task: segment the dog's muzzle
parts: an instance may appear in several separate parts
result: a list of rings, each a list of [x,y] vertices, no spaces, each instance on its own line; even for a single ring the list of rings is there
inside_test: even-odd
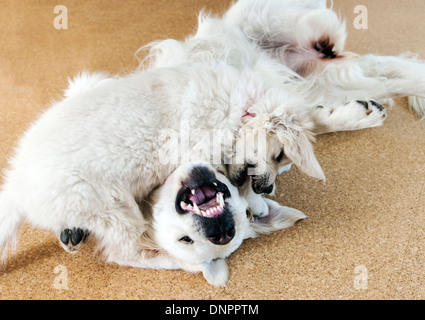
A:
[[[207,168],[202,166],[197,166],[192,169],[188,178],[181,182],[182,186],[177,194],[175,205],[176,211],[180,214],[192,214],[197,222],[200,226],[206,238],[215,245],[224,245],[229,243],[234,238],[236,231],[234,221],[230,206],[226,204],[225,200],[231,197],[230,191],[225,184],[216,179],[214,172]]]
[[[273,188],[274,188],[273,184],[265,187],[261,186],[258,186],[253,184],[253,191],[258,194],[271,194],[273,192]]]
[[[252,187],[253,191],[257,194],[270,194],[273,192],[274,184],[269,184],[270,182],[270,178],[269,174],[263,174],[265,175],[253,176],[252,179]]]

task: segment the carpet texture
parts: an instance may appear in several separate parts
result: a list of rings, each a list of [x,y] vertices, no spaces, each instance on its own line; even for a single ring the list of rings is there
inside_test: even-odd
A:
[[[315,147],[317,157],[327,176],[326,184],[305,176],[296,169],[278,178],[277,200],[281,203],[302,210],[310,217],[292,228],[264,237],[246,241],[229,259],[231,274],[227,287],[217,288],[208,285],[201,274],[192,274],[182,271],[144,270],[102,263],[91,242],[75,255],[68,254],[59,245],[53,233],[26,225],[22,228],[16,253],[0,273],[0,299],[425,299],[425,121],[419,121],[408,111],[406,99],[398,98],[383,127],[353,132],[329,134],[318,137]],[[198,12],[203,9],[217,13],[224,12],[231,0],[107,0],[66,0],[62,1],[2,0],[0,10],[0,168],[5,168],[18,138],[34,119],[54,101],[60,99],[68,78],[83,70],[98,70],[122,74],[136,68],[138,61],[134,54],[141,46],[155,39],[171,38],[182,39],[195,30]],[[366,0],[362,2],[368,12],[367,29],[357,29],[355,8],[359,3],[353,0],[334,0],[334,7],[346,20],[349,33],[347,49],[355,52],[394,55],[407,51],[415,52],[425,59],[425,2],[421,0]],[[66,6],[68,13],[68,29],[56,29],[54,8],[59,4]]]

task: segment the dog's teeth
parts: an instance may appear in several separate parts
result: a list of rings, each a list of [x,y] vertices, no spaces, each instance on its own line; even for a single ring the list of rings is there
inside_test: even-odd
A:
[[[214,184],[212,185],[217,186],[217,183],[215,182],[212,183]]]
[[[201,214],[201,212],[199,208],[196,203],[193,203],[193,207],[196,213],[199,215]]]
[[[224,200],[223,195],[222,193],[218,193],[219,197],[218,199],[218,203],[219,203],[221,207],[224,207]]]
[[[194,196],[195,194],[195,189],[191,189],[191,192]]]
[[[186,207],[186,203],[182,201],[181,200],[180,207],[183,209],[187,208]]]
[[[192,206],[193,205],[188,204],[187,203],[187,208],[190,208],[191,210]]]
[[[206,212],[202,210],[201,211],[201,215],[204,216],[206,215]]]

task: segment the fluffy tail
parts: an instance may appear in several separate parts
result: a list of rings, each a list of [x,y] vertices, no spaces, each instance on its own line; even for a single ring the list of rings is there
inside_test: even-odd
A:
[[[5,192],[1,192],[0,195],[0,262],[4,262],[7,257],[9,249],[15,249],[16,245],[16,241],[19,229],[21,225],[23,219],[16,209],[11,200],[11,199],[6,196]]]

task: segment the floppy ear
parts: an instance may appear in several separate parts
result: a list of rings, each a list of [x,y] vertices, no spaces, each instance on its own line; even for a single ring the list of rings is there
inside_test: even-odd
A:
[[[227,263],[225,259],[217,259],[207,263],[202,264],[202,270],[204,277],[207,281],[209,283],[214,286],[225,286],[228,280],[229,276],[229,271]]]
[[[293,226],[297,222],[307,218],[305,214],[298,210],[289,207],[285,207],[274,201],[267,198],[262,198],[267,204],[269,210],[269,214],[259,218],[254,217],[250,224],[256,236],[267,234],[286,228]]]
[[[284,152],[287,157],[305,173],[311,176],[322,180],[326,179],[323,171],[314,154],[313,146],[311,142],[314,141],[313,135],[307,130],[300,126],[295,125],[292,120],[285,119],[281,119],[275,124],[274,131],[279,141],[283,146]]]

